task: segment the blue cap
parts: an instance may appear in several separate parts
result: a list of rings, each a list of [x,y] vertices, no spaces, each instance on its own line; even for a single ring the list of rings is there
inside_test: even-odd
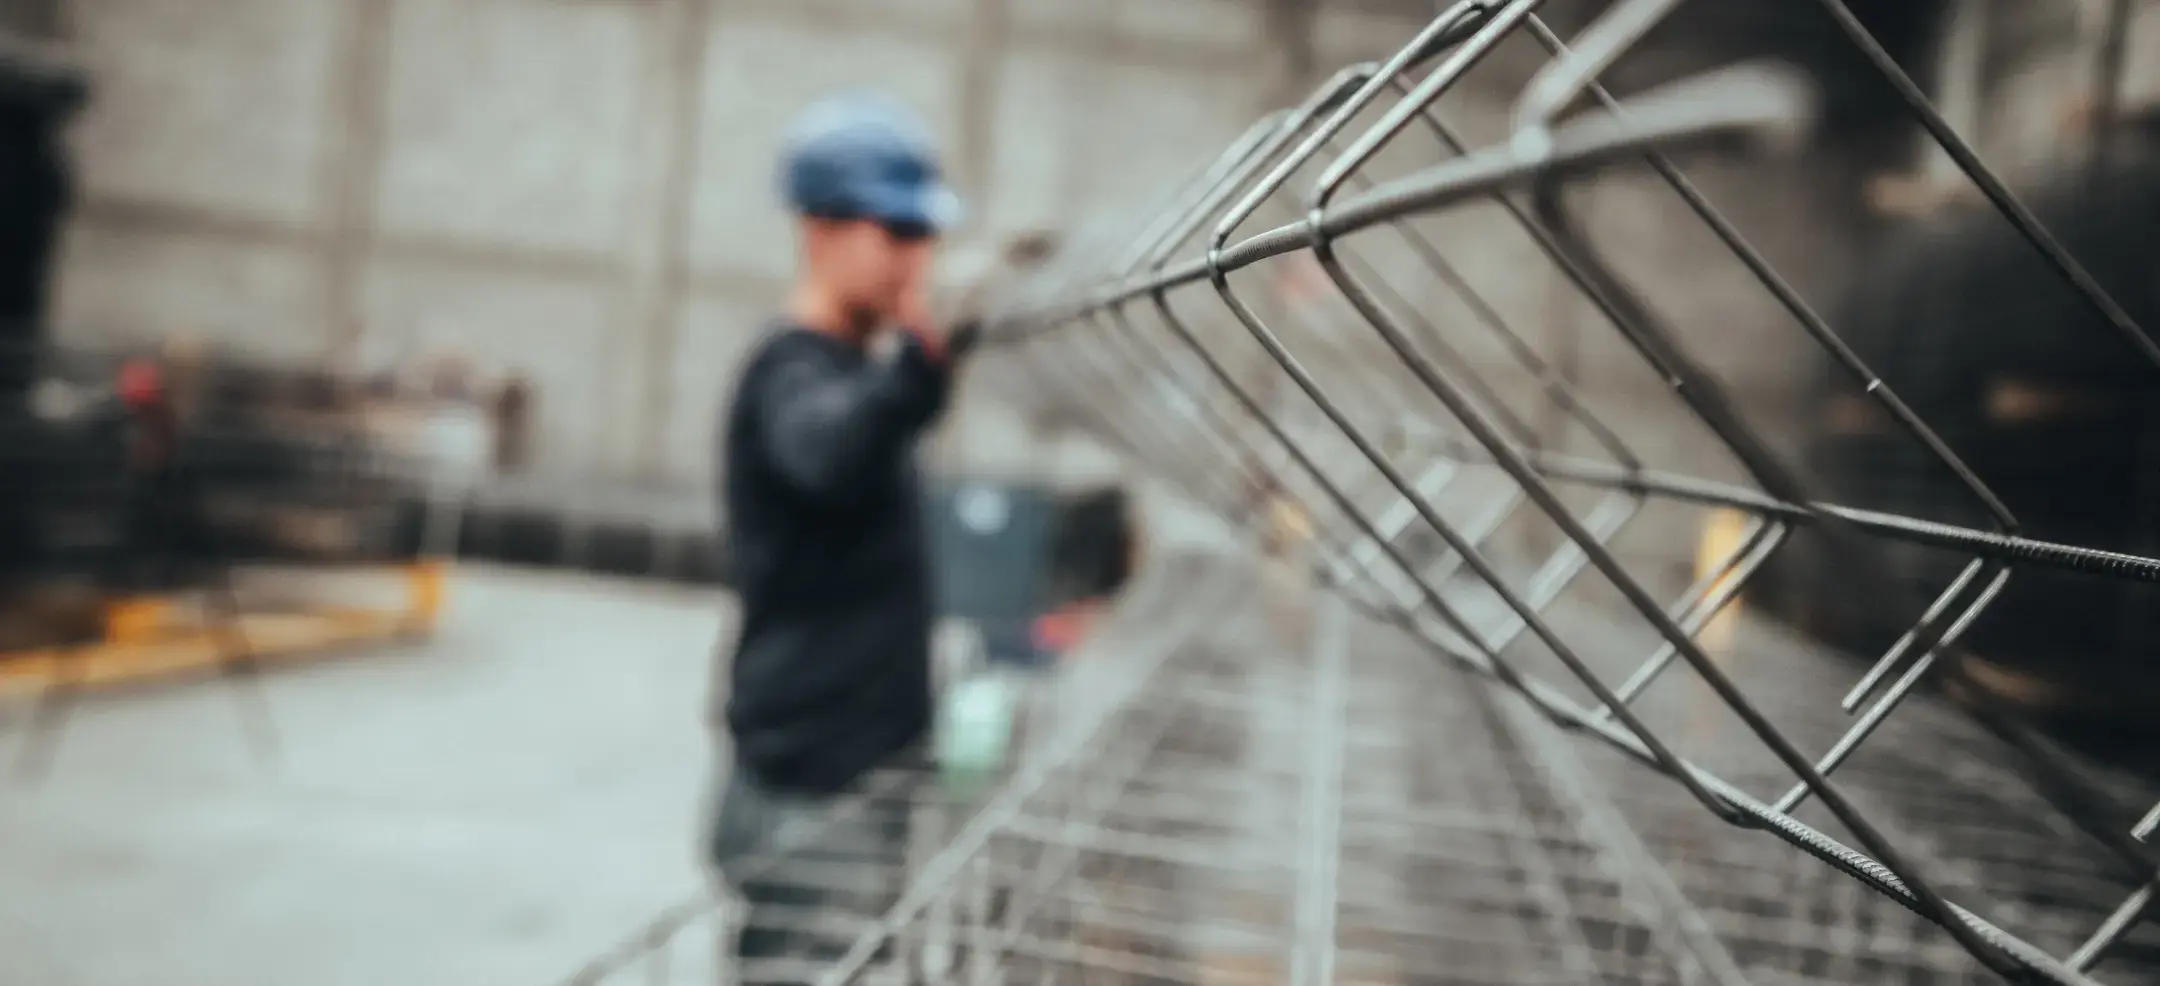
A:
[[[858,218],[923,226],[933,231],[945,231],[960,220],[958,197],[944,184],[928,128],[900,102],[876,94],[852,93],[817,102],[797,117],[787,133],[782,158],[780,181],[787,205],[799,214],[840,219]]]

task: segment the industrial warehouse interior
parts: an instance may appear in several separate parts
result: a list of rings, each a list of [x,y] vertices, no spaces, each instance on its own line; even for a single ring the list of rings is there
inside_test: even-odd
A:
[[[1731,986],[2160,983],[2160,1],[2127,0],[0,0],[0,986],[1158,984]],[[816,726],[818,756],[887,744],[829,784],[782,783],[776,743]],[[876,457],[814,491],[783,433]],[[923,260],[885,295],[831,273],[872,256]],[[785,372],[814,339],[830,381]],[[921,706],[904,737],[864,710]]]

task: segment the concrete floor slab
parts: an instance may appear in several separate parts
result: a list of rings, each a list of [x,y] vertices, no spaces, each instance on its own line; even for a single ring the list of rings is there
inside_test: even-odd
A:
[[[216,986],[549,983],[656,911],[699,890],[692,835],[711,749],[701,720],[714,647],[729,615],[722,594],[574,577],[468,569],[460,575],[450,611],[436,640],[267,673],[260,681],[280,743],[273,758],[262,757],[248,740],[244,686],[210,680],[87,701],[72,715],[47,778],[34,785],[0,781],[0,986]],[[0,753],[10,761],[22,742],[22,708],[10,709]]]

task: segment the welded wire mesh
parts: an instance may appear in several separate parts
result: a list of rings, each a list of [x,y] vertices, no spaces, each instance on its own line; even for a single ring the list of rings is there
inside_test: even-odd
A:
[[[1129,241],[1076,256],[1007,320],[1007,359],[1043,368],[1037,382],[1097,373],[1066,390],[1127,453],[1228,516],[1266,522],[1256,507],[1287,504],[1311,526],[1318,574],[1360,606],[1522,695],[1542,715],[1669,776],[1692,813],[1649,830],[1768,832],[1938,926],[1981,964],[2017,979],[2078,983],[2143,915],[2155,861],[2144,840],[2160,815],[2126,804],[1976,690],[1977,726],[1908,707],[1928,680],[1960,676],[1959,639],[2021,568],[2150,584],[2160,569],[2151,558],[2021,536],[2012,510],[1837,333],[1668,155],[1774,156],[1806,129],[1812,106],[1805,81],[1768,66],[1739,66],[1616,103],[1596,80],[1681,3],[1629,0],[1564,42],[1524,3],[1456,3],[1386,63],[1347,68],[1297,108],[1266,118]],[[1573,192],[1595,174],[1642,163],[1671,193],[1642,224],[1697,224],[1713,235],[1795,334],[1816,346],[1972,505],[1961,524],[1824,502],[1646,287],[1622,235],[1594,238]],[[1796,684],[1791,666],[1757,676],[1765,647],[1724,661],[1701,631],[1797,527],[1826,538],[1845,591],[1912,612],[1865,672]],[[1691,455],[1653,455],[1499,311],[1447,224],[1479,210],[1500,212],[1517,237],[1503,244],[1478,225],[1480,264],[1548,265],[1664,387]],[[1965,760],[2008,763],[2035,794],[2023,818],[2048,816],[2064,835],[2050,850],[2067,888],[2002,906],[1990,834],[1882,778]],[[2029,248],[2078,299],[2095,346],[2122,345],[2145,370],[2160,370],[2160,347],[1951,130],[1840,2],[1818,2]],[[1622,547],[1626,530],[1672,504],[1737,511],[1748,526],[1694,585],[1678,586]],[[1449,122],[1443,100],[1476,65],[1521,37],[1551,54],[1494,131]],[[1912,543],[1960,556],[1961,565],[1917,600],[1876,566],[1882,542]],[[1575,438],[1555,448],[1528,419],[1566,418]],[[1917,763],[1911,743],[1956,744],[1960,756]],[[2011,774],[1976,768],[1962,786],[2002,786]]]
[[[1180,556],[1153,567],[1115,618],[1046,692],[1026,755],[988,797],[968,801],[933,777],[875,773],[839,805],[836,818],[902,807],[915,818],[917,842],[903,899],[888,910],[837,905],[758,917],[806,936],[797,959],[734,965],[725,951],[742,918],[724,903],[689,900],[588,966],[573,983],[896,982],[912,966],[920,982],[1261,983],[1689,982],[1692,975],[1665,891],[1580,808],[1587,797],[1568,754],[1529,747],[1481,688],[1471,687],[1401,633],[1235,560]],[[793,869],[788,879],[845,881],[865,876],[862,866]]]

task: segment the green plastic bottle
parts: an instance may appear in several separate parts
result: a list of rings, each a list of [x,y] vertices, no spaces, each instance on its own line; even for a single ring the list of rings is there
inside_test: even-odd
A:
[[[1014,690],[1009,682],[995,675],[976,675],[956,683],[948,690],[938,724],[936,749],[941,776],[950,794],[967,800],[979,795],[1000,773],[1005,764],[1013,726]]]

